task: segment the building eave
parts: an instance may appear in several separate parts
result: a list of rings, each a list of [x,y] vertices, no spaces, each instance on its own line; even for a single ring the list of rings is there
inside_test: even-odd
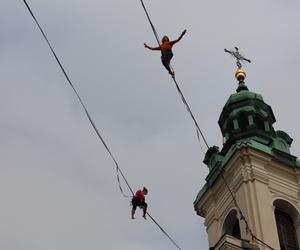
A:
[[[241,141],[232,145],[223,157],[223,160],[213,168],[211,170],[206,178],[206,183],[202,188],[197,195],[195,200],[193,203],[195,210],[197,210],[198,204],[203,200],[207,193],[210,187],[212,187],[229,161],[232,160],[238,151],[244,148],[249,148],[263,153],[267,155],[272,157],[272,159],[281,163],[288,167],[293,167],[300,168],[300,160],[297,160],[297,157],[279,150],[270,147],[266,145],[261,143],[254,138],[250,139]]]

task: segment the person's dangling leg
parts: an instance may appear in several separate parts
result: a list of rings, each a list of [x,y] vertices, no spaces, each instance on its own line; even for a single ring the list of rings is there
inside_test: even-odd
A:
[[[148,218],[146,218],[147,210],[147,203],[144,203],[142,207],[143,209],[143,218],[146,219]]]
[[[131,219],[135,219],[135,217],[134,217],[137,206],[137,199],[134,197],[133,196],[132,203],[131,218]]]
[[[171,50],[166,50],[168,51],[162,51],[162,54],[161,59],[162,63],[169,73],[169,74],[173,76],[174,74],[171,69],[170,66],[170,62],[173,56],[173,54]]]
[[[135,210],[136,209],[132,208],[131,213],[131,219],[135,219],[134,214],[135,216]]]

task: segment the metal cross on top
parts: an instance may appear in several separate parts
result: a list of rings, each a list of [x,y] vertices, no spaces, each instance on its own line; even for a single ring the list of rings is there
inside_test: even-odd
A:
[[[236,64],[238,68],[241,68],[242,66],[241,62],[244,61],[248,61],[246,62],[251,63],[251,60],[248,59],[243,56],[239,53],[239,51],[238,47],[235,47],[235,51],[231,50],[224,49],[224,51],[230,54],[234,57],[235,57],[237,61]]]

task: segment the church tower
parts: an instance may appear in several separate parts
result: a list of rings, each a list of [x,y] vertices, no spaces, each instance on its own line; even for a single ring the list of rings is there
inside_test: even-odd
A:
[[[300,250],[300,161],[289,152],[293,139],[284,131],[274,129],[273,125],[276,121],[271,106],[265,103],[261,95],[250,91],[244,82],[246,75],[239,64],[235,75],[239,84],[236,92],[230,96],[222,111],[218,122],[223,136],[223,144],[221,150],[216,146],[209,148],[205,156],[204,162],[210,170],[205,184],[199,192],[194,203],[195,210],[198,215],[205,218],[205,225],[208,235],[209,246],[211,250],[248,249]]]

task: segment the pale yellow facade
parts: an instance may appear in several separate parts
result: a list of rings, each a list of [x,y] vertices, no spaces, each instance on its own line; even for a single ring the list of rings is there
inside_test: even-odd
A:
[[[274,212],[276,207],[290,215],[293,221],[296,231],[298,243],[300,243],[300,191],[300,168],[295,166],[290,166],[268,154],[255,149],[245,147],[238,150],[231,158],[224,168],[224,177],[236,199],[238,205],[245,217],[254,235],[276,250],[280,250],[279,240]],[[232,220],[238,217],[241,239],[251,240],[251,235],[246,230],[245,222],[240,219],[238,207],[234,204],[232,196],[223,179],[219,176],[215,183],[208,190],[201,199],[195,206],[197,213],[201,216],[205,218],[205,225],[208,235],[209,246],[213,249],[246,249],[241,246],[241,241],[226,235],[226,229]],[[255,245],[260,249],[271,249],[256,241]]]

